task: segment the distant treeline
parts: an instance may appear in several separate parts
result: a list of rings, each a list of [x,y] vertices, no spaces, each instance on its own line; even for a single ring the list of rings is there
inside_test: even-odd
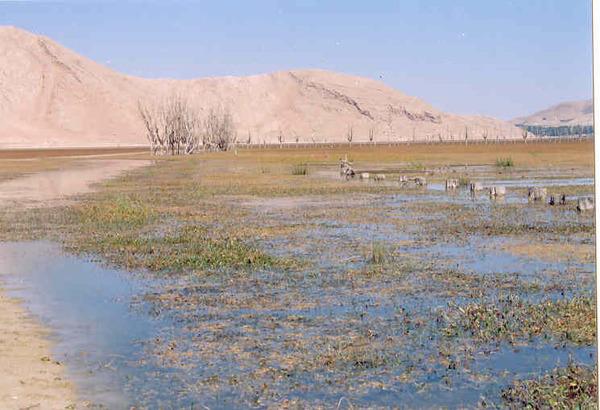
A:
[[[594,131],[593,126],[589,125],[583,126],[579,125],[567,126],[551,126],[529,125],[520,124],[519,127],[525,129],[529,132],[538,136],[549,136],[553,137],[566,136],[575,136],[592,135]]]

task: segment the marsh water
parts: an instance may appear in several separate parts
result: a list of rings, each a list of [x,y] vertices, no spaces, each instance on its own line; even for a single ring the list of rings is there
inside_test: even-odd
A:
[[[96,182],[115,177],[129,170],[149,165],[152,161],[138,160],[108,159],[87,159],[78,161],[74,167],[34,173],[6,181],[0,183],[0,206],[15,206],[15,205],[32,207],[51,203],[55,205],[64,201],[70,196],[91,192]]]
[[[202,395],[196,396],[182,387],[193,381],[198,382],[206,377],[201,362],[196,374],[160,366],[147,357],[145,346],[154,339],[166,336],[173,337],[176,331],[173,319],[157,318],[151,314],[151,307],[138,299],[160,284],[148,277],[106,268],[67,254],[58,245],[46,242],[0,243],[0,259],[5,262],[1,273],[10,295],[21,298],[31,312],[52,328],[56,344],[55,358],[66,364],[71,378],[77,385],[83,397],[95,403],[112,408],[138,404],[153,405],[185,405],[212,402]],[[425,405],[454,405],[477,402],[484,393],[494,398],[494,388],[518,376],[523,376],[548,370],[572,360],[592,363],[595,359],[595,348],[559,348],[541,343],[535,347],[522,347],[500,346],[496,352],[479,358],[473,362],[470,372],[487,375],[491,381],[474,383],[466,378],[453,381],[458,386],[442,388],[436,387],[419,392],[407,386],[399,390],[391,390],[385,395],[365,395],[361,401],[383,405],[391,403],[414,401]],[[374,319],[388,314],[400,305],[431,307],[435,300],[420,301],[416,298],[388,302],[369,300],[378,307],[367,312]],[[350,314],[343,309],[326,309],[316,307],[294,312],[313,319]],[[526,262],[507,258],[511,272],[530,267]],[[434,387],[442,377],[434,372],[425,377]],[[226,406],[229,402],[223,397],[211,404]],[[502,255],[495,255],[496,260],[502,261]]]
[[[108,268],[90,257],[69,256],[58,244],[43,241],[0,243],[0,276],[10,295],[22,299],[29,310],[53,330],[57,360],[64,362],[82,397],[98,405],[121,408],[131,405],[154,407],[265,407],[286,400],[332,407],[381,406],[415,403],[409,407],[475,407],[483,401],[499,404],[501,389],[516,379],[534,377],[573,361],[591,365],[595,362],[595,346],[582,346],[541,338],[532,342],[481,344],[444,339],[437,321],[449,304],[464,304],[481,299],[493,304],[498,292],[485,284],[471,291],[468,284],[448,282],[439,276],[459,272],[510,288],[526,301],[593,293],[594,262],[514,253],[508,249],[523,240],[517,236],[492,238],[478,233],[450,239],[434,229],[426,229],[452,210],[436,206],[456,203],[485,218],[500,207],[522,203],[522,193],[509,191],[507,202],[492,201],[485,195],[473,198],[464,190],[451,195],[434,188],[430,190],[409,190],[391,194],[357,195],[351,198],[240,199],[239,204],[250,212],[249,223],[303,227],[259,242],[260,247],[273,255],[311,261],[292,271],[250,271],[240,276],[222,275],[169,278]],[[552,209],[534,205],[520,209],[516,216],[528,222],[558,225],[584,219],[571,208]],[[384,247],[398,262],[403,273],[393,277],[375,276],[375,281],[359,273],[369,266],[368,254],[374,243]],[[545,186],[582,186],[585,193],[590,178],[553,178],[539,183]],[[532,185],[537,179],[501,180],[509,189]],[[571,243],[589,243],[589,238],[567,237]],[[535,292],[522,291],[519,287],[535,282]],[[348,271],[359,272],[351,280]]]

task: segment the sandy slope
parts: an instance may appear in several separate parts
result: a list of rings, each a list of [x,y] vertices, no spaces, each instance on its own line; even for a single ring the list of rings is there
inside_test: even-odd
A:
[[[589,100],[565,102],[535,113],[529,116],[517,118],[511,121],[516,124],[555,126],[580,125],[593,125],[593,100]]]
[[[275,142],[280,132],[286,141],[345,141],[348,128],[352,126],[356,140],[366,140],[371,128],[379,140],[425,138],[463,139],[466,131],[470,138],[481,138],[485,132],[491,138],[520,138],[520,132],[509,123],[492,118],[460,116],[444,113],[417,98],[406,95],[374,80],[319,70],[296,70],[244,77],[205,78],[192,80],[144,79],[123,75],[76,54],[47,38],[12,27],[0,27],[0,147],[132,145],[146,143],[137,112],[138,100],[151,101],[175,93],[184,96],[204,111],[217,104],[226,105],[232,110],[240,138],[246,140],[249,134],[254,142]]]

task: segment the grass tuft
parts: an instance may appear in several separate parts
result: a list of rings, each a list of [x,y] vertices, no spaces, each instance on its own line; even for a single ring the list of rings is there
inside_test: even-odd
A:
[[[512,158],[513,157],[507,157],[503,158],[497,158],[496,161],[496,166],[499,167],[505,168],[514,166],[514,162]]]
[[[415,161],[411,161],[408,168],[417,171],[424,171],[426,168],[424,164],[420,162]]]
[[[292,167],[292,175],[299,175],[303,176],[308,175],[308,166],[305,164],[297,164]]]
[[[458,179],[459,186],[460,186],[464,187],[469,186],[471,180],[468,177],[462,176]]]
[[[368,263],[376,265],[382,265],[386,262],[387,258],[388,252],[384,243],[380,242],[372,242],[370,252],[368,256]]]

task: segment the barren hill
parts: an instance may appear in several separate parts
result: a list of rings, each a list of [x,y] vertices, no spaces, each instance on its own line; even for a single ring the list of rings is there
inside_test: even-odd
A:
[[[137,113],[137,102],[159,100],[174,93],[184,96],[203,111],[217,105],[227,106],[232,111],[239,137],[245,141],[250,134],[253,142],[275,142],[280,132],[286,142],[345,141],[348,129],[352,127],[355,141],[366,140],[371,129],[376,140],[448,139],[481,138],[486,135],[490,138],[520,138],[521,132],[511,124],[489,117],[453,115],[439,111],[421,100],[402,93],[374,80],[319,70],[296,70],[244,77],[203,78],[194,80],[144,79],[121,74],[81,56],[46,38],[12,27],[0,27],[0,147],[71,147],[146,144],[144,131]]]
[[[521,125],[534,125],[555,127],[556,126],[588,126],[593,124],[593,100],[589,100],[565,102],[548,108],[525,117],[520,117],[513,120],[512,123]]]

